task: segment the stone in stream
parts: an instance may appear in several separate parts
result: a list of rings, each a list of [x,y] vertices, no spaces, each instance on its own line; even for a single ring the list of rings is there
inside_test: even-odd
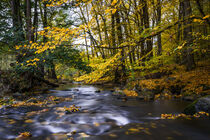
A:
[[[112,89],[111,88],[110,92],[114,92],[116,90]]]
[[[95,93],[100,93],[102,91],[100,90],[96,90]]]
[[[125,97],[126,96],[124,92],[121,90],[115,90],[112,94],[112,96],[123,97]]]
[[[29,103],[31,102],[32,103],[37,103],[39,102],[35,99],[33,98],[26,101]]]
[[[73,89],[73,91],[79,91],[79,89]]]
[[[143,88],[143,90],[142,88],[140,92],[138,89],[138,93],[137,91],[138,95],[136,98],[139,100],[154,100],[155,96],[155,92],[154,94],[155,91],[152,90],[147,88]]]
[[[15,98],[20,99],[22,97],[23,97],[21,93],[16,92],[16,94],[15,92],[12,96]]]
[[[195,97],[193,96],[187,96],[183,97],[183,100],[188,101],[194,101],[195,99]]]
[[[140,95],[136,98],[139,100],[144,100],[146,98],[142,95]]]
[[[210,113],[210,95],[200,98],[189,105],[184,109],[184,113],[186,114],[190,114],[191,115],[196,113],[202,111],[209,113]]]

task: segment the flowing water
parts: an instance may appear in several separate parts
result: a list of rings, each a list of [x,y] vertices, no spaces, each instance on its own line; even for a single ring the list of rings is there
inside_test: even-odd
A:
[[[190,120],[186,119],[166,120],[159,119],[162,113],[180,113],[187,106],[188,102],[168,100],[146,101],[140,101],[131,99],[126,101],[120,100],[111,95],[111,88],[79,85],[75,85],[73,86],[68,86],[49,91],[52,93],[40,95],[37,98],[44,100],[49,100],[50,96],[66,98],[73,98],[72,101],[65,100],[54,104],[50,104],[44,107],[32,106],[5,108],[0,109],[0,139],[14,139],[22,132],[29,132],[33,135],[28,139],[37,140],[64,140],[72,137],[77,140],[109,140],[113,139],[122,140],[168,140],[172,139],[179,140],[210,140],[210,123],[209,119],[196,119]],[[61,109],[65,106],[68,107],[74,104],[81,107],[80,111],[72,113],[66,113]],[[31,115],[27,115],[33,112],[35,113]],[[46,111],[40,111],[44,109]]]

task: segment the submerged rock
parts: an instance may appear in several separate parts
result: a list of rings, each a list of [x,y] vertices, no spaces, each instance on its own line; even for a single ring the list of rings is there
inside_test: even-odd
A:
[[[145,88],[140,92],[138,94],[138,99],[140,100],[144,99],[145,100],[154,100],[155,96],[155,94],[154,90],[148,89],[149,88]]]
[[[95,93],[100,93],[102,91],[100,90],[96,90]]]
[[[195,99],[195,97],[193,96],[187,96],[183,97],[183,100],[188,101],[194,101]]]
[[[197,102],[195,106],[196,110],[198,111],[202,111],[210,113],[210,96],[205,96],[207,97],[200,98]]]
[[[200,98],[192,103],[193,104],[188,105],[184,110],[185,115],[186,114],[190,114],[191,115],[196,113],[202,111],[209,113],[210,113],[210,95]]]
[[[22,94],[18,92],[14,93],[12,96],[15,98],[20,99],[22,96]]]
[[[126,96],[124,92],[122,91],[124,90],[115,90],[112,94],[113,96],[122,97]]]
[[[73,89],[73,91],[79,91],[79,89]]]

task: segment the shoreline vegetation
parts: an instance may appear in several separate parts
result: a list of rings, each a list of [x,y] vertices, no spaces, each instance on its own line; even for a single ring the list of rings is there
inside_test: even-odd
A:
[[[122,104],[116,110],[121,108],[124,103],[129,105],[129,101],[134,101],[139,105],[146,103],[154,103],[157,101],[169,101],[171,104],[175,99],[179,102],[185,102],[190,104],[178,114],[164,113],[157,118],[162,119],[178,119],[182,118],[189,119],[208,119],[210,111],[210,49],[209,45],[210,35],[210,13],[209,8],[210,2],[207,0],[0,0],[0,112],[9,109],[18,109],[22,107],[29,109],[34,106],[39,111],[31,112],[32,116],[48,112],[47,108],[54,107],[60,103],[71,102],[75,96],[69,96],[67,90],[65,94],[70,98],[49,95],[51,89],[57,91],[59,87],[71,85],[87,85],[109,87],[109,97],[103,96],[105,102],[109,105],[109,100],[115,99]],[[67,115],[80,112],[80,106],[74,105],[63,106],[57,110],[58,115]],[[89,98],[82,95],[78,89],[71,90],[71,94],[77,94],[86,99],[88,105]],[[19,137],[34,137],[28,132],[22,132]],[[90,87],[90,93],[95,93],[99,94],[104,92],[100,90],[94,91]],[[94,101],[99,100],[103,103],[100,98],[89,95]],[[131,128],[132,131],[141,131]],[[138,114],[138,109],[133,111]],[[32,119],[27,121],[32,124]],[[99,127],[97,123],[93,126]],[[75,99],[82,102],[82,99]],[[45,98],[46,94],[50,98]]]

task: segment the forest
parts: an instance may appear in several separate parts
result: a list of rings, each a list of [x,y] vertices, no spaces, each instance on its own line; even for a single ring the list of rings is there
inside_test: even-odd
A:
[[[43,140],[53,139],[60,140],[89,139],[93,140],[130,139],[134,140],[147,139],[157,140],[162,139],[204,139],[210,139],[209,131],[210,95],[210,51],[209,47],[210,17],[210,0],[205,0],[0,0],[0,139],[30,139]]]

